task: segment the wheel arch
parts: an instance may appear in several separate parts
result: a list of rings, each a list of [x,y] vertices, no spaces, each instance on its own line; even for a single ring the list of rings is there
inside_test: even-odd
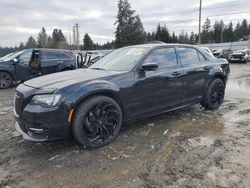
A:
[[[73,106],[74,112],[73,110],[72,121],[69,123],[72,125],[74,120],[75,114],[78,109],[82,103],[83,103],[89,99],[96,96],[104,96],[112,98],[113,100],[117,102],[120,107],[122,112],[122,115],[124,118],[125,112],[124,104],[121,99],[115,92],[116,91],[108,90],[97,90],[99,91],[94,91],[90,93],[89,94],[84,96],[78,100],[76,102]]]
[[[14,74],[7,70],[0,70],[0,72],[4,72],[10,74],[14,82],[16,79],[14,75],[12,75]]]

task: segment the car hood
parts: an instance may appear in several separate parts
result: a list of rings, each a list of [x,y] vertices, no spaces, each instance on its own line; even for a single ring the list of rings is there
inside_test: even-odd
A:
[[[47,89],[54,90],[69,86],[69,85],[76,84],[76,83],[88,81],[96,79],[100,79],[117,74],[119,74],[122,72],[118,71],[97,70],[89,69],[79,69],[77,70],[67,71],[48,75],[39,77],[25,82],[24,85],[35,88],[40,89]]]

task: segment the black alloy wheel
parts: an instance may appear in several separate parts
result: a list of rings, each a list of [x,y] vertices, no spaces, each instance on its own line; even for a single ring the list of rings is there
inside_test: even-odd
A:
[[[4,89],[9,88],[13,85],[13,79],[11,75],[9,73],[5,72],[0,72],[0,89]]]
[[[212,110],[218,109],[220,107],[224,100],[225,90],[225,85],[223,81],[221,79],[217,78],[217,79],[212,80],[208,87],[207,92],[201,104],[201,105],[207,109]]]
[[[88,147],[97,148],[105,145],[111,142],[118,134],[121,128],[122,122],[122,114],[121,109],[117,102],[110,98],[105,96],[97,96],[92,98],[91,98],[82,104],[79,108],[76,114],[74,123],[73,128],[74,135],[78,142]]]

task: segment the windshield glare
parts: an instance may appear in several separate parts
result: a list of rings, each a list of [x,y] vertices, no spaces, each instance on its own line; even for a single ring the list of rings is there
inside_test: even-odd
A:
[[[26,50],[21,50],[23,51],[19,51],[12,54],[1,59],[3,61],[8,61],[12,60],[24,52]]]
[[[90,69],[100,69],[116,71],[127,71],[132,69],[139,61],[149,50],[149,48],[143,47],[124,47],[126,48],[121,48],[114,51],[109,54],[101,59],[91,66],[90,65]]]

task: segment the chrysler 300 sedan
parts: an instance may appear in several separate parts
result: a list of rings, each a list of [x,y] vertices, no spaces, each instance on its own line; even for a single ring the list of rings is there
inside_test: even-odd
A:
[[[220,107],[223,101],[226,83],[230,69],[227,60],[213,58],[199,48],[191,45],[171,44],[146,44],[117,49],[94,64],[87,69],[82,69],[58,73],[33,79],[23,83],[17,87],[14,102],[14,112],[16,119],[16,129],[27,141],[41,142],[66,138],[72,136],[81,144],[91,148],[95,148],[103,146],[114,140],[117,136],[124,122],[130,121],[139,118],[144,118],[169,111],[199,103],[206,109],[214,110]]]

